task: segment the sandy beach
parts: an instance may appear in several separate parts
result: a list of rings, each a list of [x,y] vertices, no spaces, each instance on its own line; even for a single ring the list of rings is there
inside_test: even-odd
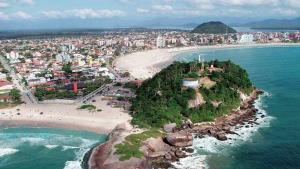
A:
[[[103,100],[103,97],[97,97],[95,102],[90,104],[96,105],[97,109],[101,109],[103,111],[97,111],[79,110],[76,108],[80,107],[80,104],[74,104],[70,105],[66,104],[23,104],[13,108],[0,110],[0,127],[18,127],[22,126],[39,127],[62,128],[77,130],[88,131],[99,133],[109,133],[114,129],[116,125],[123,123],[128,123],[132,117],[128,113],[119,108],[113,108],[107,104],[107,101]],[[295,45],[300,46],[300,44],[274,43],[270,44],[235,45],[198,46],[167,49],[157,49],[134,53],[119,57],[115,61],[114,66],[121,71],[126,72],[126,71],[130,72],[131,76],[137,79],[146,79],[151,77],[164,68],[171,64],[176,58],[175,56],[183,52],[200,50],[205,49],[241,48],[260,47],[288,46]]]
[[[107,101],[103,100],[102,101],[102,97],[95,98],[96,102],[91,104],[95,105],[97,109],[101,109],[103,111],[97,111],[79,110],[76,108],[80,107],[80,104],[69,105],[61,104],[32,104],[28,105],[24,104],[18,106],[10,109],[4,109],[0,110],[0,126],[5,127],[18,127],[22,126],[39,127],[62,128],[75,130],[96,132],[94,133],[108,134],[117,124],[129,122],[131,118],[129,114],[120,108],[112,108],[111,106],[107,105]]]
[[[263,47],[286,46],[300,46],[300,43],[270,43],[266,44],[260,44],[238,45],[223,45],[203,46],[183,47],[179,48],[165,49],[157,49],[139,52],[133,53],[126,55],[120,57],[115,60],[114,66],[124,72],[129,72],[133,78],[144,80],[150,78],[157,73],[162,69],[166,67],[175,61],[177,55],[184,52],[190,51],[194,51],[208,49],[219,49],[242,48]]]

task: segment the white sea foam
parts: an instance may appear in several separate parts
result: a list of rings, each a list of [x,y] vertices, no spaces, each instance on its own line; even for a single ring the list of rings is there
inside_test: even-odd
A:
[[[78,149],[80,147],[70,146],[63,146],[62,151],[64,151],[72,149]]]
[[[81,167],[81,163],[84,156],[90,149],[91,146],[97,142],[96,140],[81,139],[82,144],[78,147],[68,146],[63,146],[63,151],[70,149],[77,149],[75,153],[76,153],[76,157],[75,157],[74,161],[67,161],[65,164],[65,165],[64,169],[82,169]]]
[[[45,145],[45,147],[49,149],[53,149],[58,147],[58,145]]]
[[[79,161],[67,161],[65,164],[65,165],[64,169],[82,169],[81,164],[81,162]]]
[[[45,140],[46,139],[35,137],[25,137],[21,138],[22,143],[23,142],[27,142],[33,145],[40,144],[42,144]]]
[[[207,155],[192,154],[194,155],[191,155],[187,157],[182,159],[181,158],[179,162],[177,162],[173,163],[173,166],[177,169],[203,169],[208,168],[208,167],[205,162],[206,156]]]
[[[17,149],[9,148],[0,148],[0,157],[1,157],[13,154],[19,151]]]
[[[258,125],[254,124],[246,124],[242,126],[237,126],[232,130],[239,135],[232,134],[226,135],[229,139],[225,141],[220,141],[213,137],[209,137],[207,136],[203,138],[199,139],[194,139],[192,148],[202,153],[196,153],[173,164],[177,169],[194,169],[210,168],[206,164],[205,160],[207,156],[202,154],[215,154],[226,153],[229,148],[233,146],[237,146],[244,143],[246,141],[251,141],[251,138],[259,128],[269,127],[271,121],[275,117],[267,116],[267,112],[262,108],[264,108],[262,99],[265,97],[269,97],[272,96],[266,92],[258,98],[255,102],[254,107],[259,110],[256,115]],[[262,118],[262,115],[266,117]]]

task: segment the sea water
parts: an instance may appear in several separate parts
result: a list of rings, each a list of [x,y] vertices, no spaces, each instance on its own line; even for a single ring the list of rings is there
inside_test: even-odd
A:
[[[73,131],[60,129],[36,128],[2,128],[0,131],[0,169],[81,169],[81,164],[85,153],[91,149],[95,145],[106,141],[107,136],[88,132]]]
[[[183,53],[177,56],[177,60],[184,61],[189,61],[198,59],[199,53],[206,61],[215,59],[222,60],[230,60],[247,70],[251,79],[255,86],[265,91],[265,94],[260,97],[255,103],[255,107],[259,109],[258,120],[259,125],[238,126],[234,131],[240,135],[229,135],[230,140],[222,142],[210,137],[195,140],[193,147],[196,151],[191,156],[174,164],[176,168],[189,169],[209,168],[212,169],[300,169],[300,69],[300,47],[291,46],[289,47],[256,47],[252,48],[212,49],[206,50],[202,49],[198,51],[188,52]]]

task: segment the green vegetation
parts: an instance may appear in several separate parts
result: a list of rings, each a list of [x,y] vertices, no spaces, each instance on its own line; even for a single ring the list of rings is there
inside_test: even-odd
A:
[[[209,34],[221,34],[232,33],[236,33],[237,31],[221,22],[206,22],[208,23],[204,23],[198,26],[193,30],[192,29],[192,33],[196,33]]]
[[[110,79],[106,78],[98,78],[96,79],[92,82],[90,82],[86,83],[86,86],[84,90],[83,89],[83,94],[84,96],[89,94],[90,93],[94,91],[100,87],[104,85],[113,82]]]
[[[82,105],[77,109],[80,109],[85,110],[83,109],[88,110],[96,110],[96,106],[88,104],[86,105]]]
[[[94,91],[103,85],[111,82],[111,80],[107,78],[95,78],[97,79],[90,80],[86,82],[84,87],[80,89],[81,90],[77,93],[74,93],[73,91],[65,89],[65,85],[63,83],[59,84],[55,85],[57,86],[52,87],[48,85],[42,85],[37,87],[35,92],[35,96],[37,97],[39,101],[57,99],[76,99],[78,95],[79,96],[81,95],[85,96]]]
[[[11,90],[9,94],[11,97],[13,102],[20,102],[21,100],[21,95],[20,90],[14,88],[14,89]]]
[[[14,103],[4,102],[0,102],[0,109],[12,108],[15,107],[21,103]]]
[[[162,132],[156,129],[151,129],[149,130],[138,134],[134,134],[127,136],[123,142],[124,143],[118,144],[114,147],[116,148],[115,154],[121,155],[120,156],[120,160],[122,160],[122,161],[130,159],[132,157],[140,158],[144,155],[143,154],[140,150],[141,145],[142,147],[142,142],[148,139],[149,138],[156,138],[162,136],[163,134]]]
[[[240,101],[238,90],[248,94],[253,90],[252,84],[248,77],[247,72],[243,69],[229,61],[222,62],[215,60],[217,61],[206,62],[204,66],[209,67],[212,63],[219,70],[211,73],[206,69],[202,74],[202,76],[206,76],[216,83],[215,85],[208,89],[200,86],[199,91],[207,103],[197,108],[189,108],[188,103],[189,100],[195,99],[196,95],[194,89],[182,90],[182,80],[193,75],[198,74],[201,66],[198,62],[184,63],[176,62],[160,72],[151,79],[145,81],[140,88],[137,89],[136,94],[136,98],[132,100],[132,110],[133,118],[132,123],[141,127],[161,127],[165,124],[172,122],[179,124],[184,120],[188,118],[195,122],[211,121],[215,118],[228,113],[234,108],[239,107]],[[214,101],[223,102],[218,107],[214,107],[211,102]]]
[[[35,92],[35,96],[37,97],[39,101],[55,99],[67,99],[65,98],[71,99],[75,99],[77,95],[77,94],[71,91],[64,91],[50,90],[50,87],[49,90],[47,85],[42,85],[38,87],[37,87]]]
[[[66,63],[68,64],[64,64],[62,68],[62,72],[63,71],[68,74],[71,74],[72,72],[72,64],[70,63]]]

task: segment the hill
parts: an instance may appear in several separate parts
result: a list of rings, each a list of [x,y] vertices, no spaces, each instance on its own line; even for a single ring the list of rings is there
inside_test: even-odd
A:
[[[161,127],[165,124],[174,122],[179,124],[186,119],[190,119],[194,122],[212,121],[217,117],[230,113],[232,109],[237,108],[240,104],[240,96],[237,91],[249,94],[253,89],[251,81],[249,80],[247,72],[243,69],[229,61],[222,62],[218,61],[205,62],[205,70],[199,73],[201,66],[202,65],[197,62],[186,63],[176,62],[160,72],[151,79],[144,81],[141,87],[136,90],[136,97],[132,101],[133,123],[142,127]],[[200,77],[202,82],[205,78],[207,82],[216,82],[208,86],[204,84],[194,89],[183,89],[183,80],[188,78],[199,79]],[[197,96],[199,93],[206,103],[195,106],[190,106],[190,101],[196,100]],[[215,71],[211,71],[210,65],[214,65]],[[218,106],[214,105],[218,102]]]
[[[236,33],[237,31],[225,24],[221,22],[217,21],[218,22],[210,22],[204,23],[198,26],[193,30],[192,29],[192,33],[197,33],[214,34],[221,34],[232,33]]]
[[[300,28],[300,18],[296,18],[294,19],[270,19],[256,22],[252,22],[244,24],[241,26],[248,27],[249,27],[253,29],[282,29],[299,30]]]

